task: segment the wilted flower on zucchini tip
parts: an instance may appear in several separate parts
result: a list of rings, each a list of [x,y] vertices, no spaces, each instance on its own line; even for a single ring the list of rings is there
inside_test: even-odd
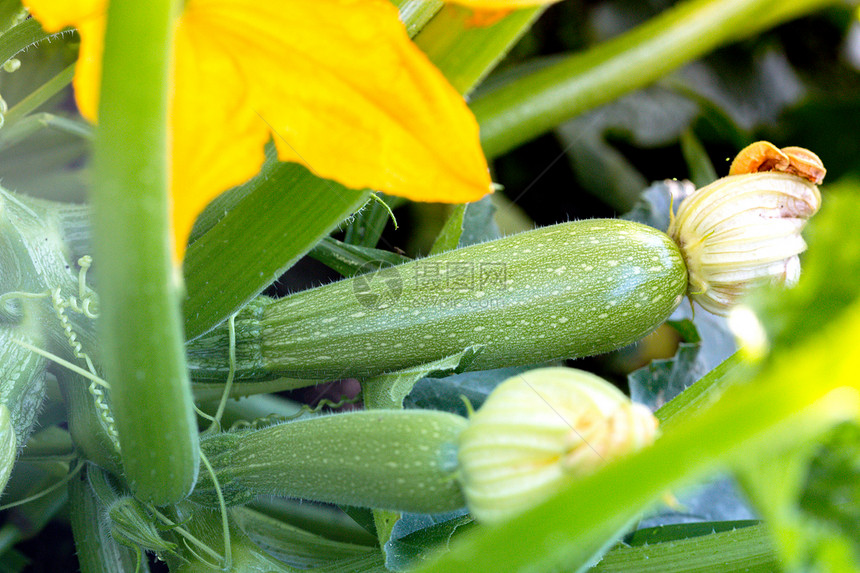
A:
[[[807,221],[820,208],[821,196],[816,185],[822,182],[826,173],[823,163],[815,153],[800,147],[786,147],[781,149],[766,141],[758,141],[741,150],[731,165],[729,175],[689,195],[681,204],[677,214],[672,219],[668,232],[679,246],[688,268],[689,278],[688,295],[705,309],[720,315],[727,315],[736,300],[756,283],[766,280],[795,284],[800,274],[799,254],[805,250],[806,245],[800,234]]]
[[[677,242],[687,265],[689,276],[688,295],[712,314],[726,315],[737,299],[758,282],[770,280],[794,284],[800,275],[799,254],[807,248],[800,234],[808,219],[819,209],[821,198],[817,186],[808,180],[788,173],[764,172],[728,176],[696,191],[683,201],[669,228],[669,234]]]
[[[657,420],[645,406],[633,403],[615,387],[593,374],[569,368],[543,368],[517,375],[500,384],[470,421],[460,438],[459,449],[460,479],[471,513],[481,522],[499,522],[542,502],[574,478],[590,474],[610,460],[650,445],[657,435]]]

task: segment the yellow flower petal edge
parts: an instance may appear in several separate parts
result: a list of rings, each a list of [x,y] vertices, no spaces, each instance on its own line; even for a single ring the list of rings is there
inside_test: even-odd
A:
[[[476,200],[491,191],[489,172],[479,141],[478,125],[463,99],[408,37],[395,8],[386,0],[287,0],[272,4],[247,0],[187,0],[177,21],[171,123],[171,189],[178,262],[195,218],[215,196],[255,175],[264,159],[263,144],[273,137],[280,160],[301,162],[319,176],[356,188],[367,187],[415,200],[459,203]],[[96,116],[106,1],[66,2],[55,0],[26,0],[33,13],[50,30],[77,25],[81,38],[81,53],[75,77],[76,99],[83,115],[94,120]]]

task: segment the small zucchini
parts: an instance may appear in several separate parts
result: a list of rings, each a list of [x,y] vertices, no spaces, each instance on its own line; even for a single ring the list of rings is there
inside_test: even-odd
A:
[[[450,511],[463,507],[466,503],[455,475],[457,468],[457,442],[468,421],[464,418],[445,412],[426,410],[371,410],[335,415],[314,417],[255,430],[219,434],[202,440],[201,447],[215,470],[223,497],[228,505],[243,504],[260,495],[278,495],[341,504],[424,513]],[[217,508],[218,501],[213,481],[207,472],[201,471],[199,480],[190,501]]]
[[[436,360],[473,346],[477,351],[467,368],[476,370],[586,356],[609,351],[634,342],[658,327],[680,303],[687,287],[687,271],[676,244],[664,233],[639,223],[614,219],[595,219],[558,224],[413,261],[297,293],[267,304],[259,302],[237,321],[239,373],[243,377],[289,376],[311,379],[333,379],[351,376],[366,377]],[[190,344],[189,359],[196,378],[218,378],[224,375],[223,331],[219,330]]]

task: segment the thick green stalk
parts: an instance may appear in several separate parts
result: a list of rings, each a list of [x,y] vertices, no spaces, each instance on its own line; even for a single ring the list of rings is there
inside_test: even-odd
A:
[[[181,274],[174,261],[169,216],[167,141],[167,118],[169,79],[169,61],[174,3],[170,0],[146,2],[115,0],[109,4],[98,129],[94,150],[93,223],[102,310],[101,324],[107,376],[112,384],[112,405],[118,429],[126,478],[137,497],[162,505],[182,499],[194,486],[199,465],[198,438],[185,362],[179,309]]]
[[[757,33],[790,19],[835,3],[834,0],[692,0],[677,5],[634,29],[584,52],[573,55],[555,64],[519,78],[474,100],[471,106],[481,126],[481,138],[486,155],[491,158],[501,155],[583,112],[613,100],[623,94],[645,86],[684,64],[720,46]]]

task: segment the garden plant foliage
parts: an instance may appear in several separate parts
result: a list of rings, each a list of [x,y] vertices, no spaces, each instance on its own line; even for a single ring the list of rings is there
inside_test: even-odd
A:
[[[599,0],[324,0],[271,1],[0,1],[0,570],[106,571],[848,571],[860,569],[860,284],[860,139],[860,14],[856,3],[827,0]],[[687,251],[665,234],[682,200],[727,174],[731,157],[748,144],[763,139],[813,150],[827,168],[819,212],[809,220],[797,285],[759,283],[719,317],[689,300]],[[560,382],[541,378],[567,371],[574,403],[557,394]],[[787,181],[796,175],[749,173],[745,181]],[[514,386],[536,400],[502,398]],[[785,183],[820,192],[811,182]]]

